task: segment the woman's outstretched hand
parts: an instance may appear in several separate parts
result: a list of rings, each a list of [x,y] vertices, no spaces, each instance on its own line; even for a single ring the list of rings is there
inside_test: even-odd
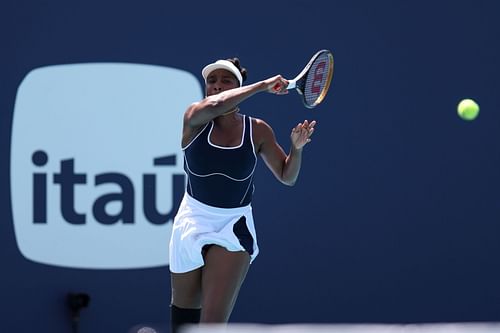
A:
[[[316,124],[315,120],[308,122],[308,120],[304,120],[304,122],[297,124],[297,126],[293,128],[290,136],[292,144],[295,149],[299,149],[303,148],[303,147],[312,140],[310,138],[314,131],[314,127]]]

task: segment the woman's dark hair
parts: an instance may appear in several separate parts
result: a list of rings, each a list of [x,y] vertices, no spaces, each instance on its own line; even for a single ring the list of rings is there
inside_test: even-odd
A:
[[[246,68],[242,68],[240,64],[240,60],[238,58],[234,57],[235,58],[230,58],[226,59],[226,60],[231,62],[232,63],[237,67],[240,72],[242,76],[243,82],[247,79],[247,72]]]

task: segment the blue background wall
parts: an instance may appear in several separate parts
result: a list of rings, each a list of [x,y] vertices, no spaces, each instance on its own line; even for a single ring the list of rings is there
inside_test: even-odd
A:
[[[243,103],[242,112],[264,119],[274,127],[278,139],[287,150],[289,131],[299,120],[315,118],[319,123],[311,144],[306,149],[301,177],[293,189],[278,184],[261,161],[257,173],[254,209],[261,252],[250,271],[231,320],[239,322],[387,322],[500,321],[500,98],[500,24],[498,18],[500,7],[496,1],[335,1],[319,0],[315,9],[309,1],[291,0],[283,2],[99,1],[3,1],[0,6],[0,70],[1,150],[0,169],[1,319],[2,331],[31,332],[70,332],[70,321],[64,302],[67,291],[87,291],[92,297],[90,307],[82,312],[81,332],[122,332],[139,323],[169,323],[170,288],[168,267],[142,270],[84,270],[50,267],[25,260],[18,250],[14,236],[9,191],[9,164],[12,117],[17,87],[31,69],[49,65],[90,62],[122,62],[152,64],[183,69],[199,77],[200,68],[214,59],[238,56],[249,71],[249,83],[279,73],[291,78],[317,49],[328,48],[335,52],[336,70],[332,88],[324,103],[313,111],[303,108],[295,94],[280,98],[262,93]],[[457,101],[470,96],[481,104],[481,114],[474,122],[465,122],[456,115]]]

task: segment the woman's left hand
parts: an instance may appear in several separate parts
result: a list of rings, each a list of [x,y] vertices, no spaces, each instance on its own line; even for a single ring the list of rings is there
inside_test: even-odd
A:
[[[303,123],[299,123],[296,127],[292,129],[291,136],[292,145],[295,149],[299,149],[303,148],[303,147],[312,140],[310,138],[314,131],[314,126],[316,125],[316,121],[314,120],[309,123],[307,119]]]

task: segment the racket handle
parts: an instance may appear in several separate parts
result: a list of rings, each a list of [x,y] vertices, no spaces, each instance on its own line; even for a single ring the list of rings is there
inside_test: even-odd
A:
[[[287,90],[294,89],[296,86],[296,80],[289,80],[288,87],[287,85]]]

